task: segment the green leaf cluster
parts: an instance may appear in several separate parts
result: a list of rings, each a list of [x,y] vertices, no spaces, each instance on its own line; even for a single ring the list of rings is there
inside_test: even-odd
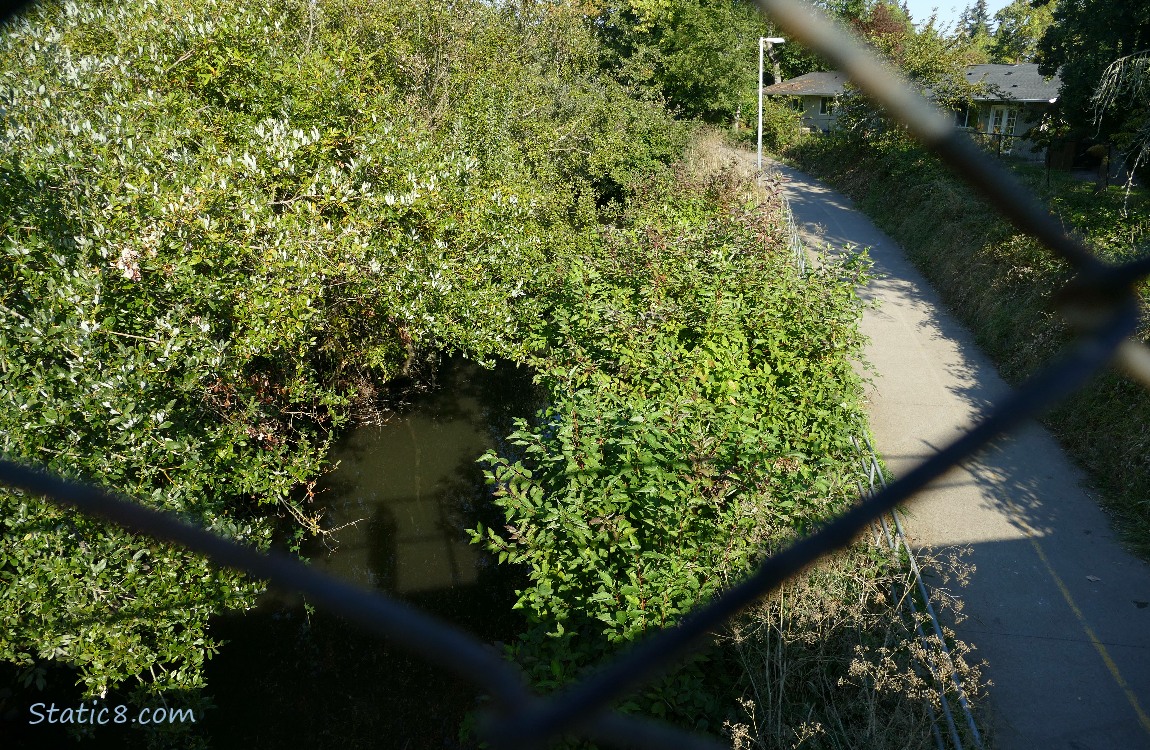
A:
[[[361,392],[410,372],[439,351],[461,351],[474,358],[527,358],[532,328],[545,312],[556,259],[588,243],[599,212],[633,180],[675,157],[687,133],[656,104],[637,101],[595,70],[589,33],[579,15],[526,4],[400,2],[373,5],[295,0],[243,5],[209,0],[175,3],[132,0],[114,5],[97,2],[45,3],[0,30],[0,343],[0,453],[107,486],[252,545],[268,546],[278,514],[312,533],[319,527],[302,489],[324,469],[327,446]],[[6,490],[0,494],[0,657],[33,672],[48,661],[72,666],[89,696],[122,686],[192,689],[202,686],[201,665],[218,647],[206,629],[210,614],[253,606],[260,585],[176,549],[155,545]]]
[[[855,289],[865,276],[866,262],[859,256],[803,274],[796,270],[786,244],[786,220],[780,204],[740,186],[729,172],[701,178],[679,170],[638,185],[591,253],[572,257],[537,336],[534,363],[553,398],[550,407],[511,436],[518,455],[487,455],[487,475],[507,520],[503,529],[478,527],[473,536],[501,560],[527,566],[532,583],[519,597],[530,627],[513,651],[543,689],[554,689],[646,631],[669,626],[745,573],[753,561],[842,508],[851,496],[854,456],[848,437],[860,422],[859,381],[849,362],[861,350]],[[695,723],[699,716],[720,716],[695,663],[629,705]]]

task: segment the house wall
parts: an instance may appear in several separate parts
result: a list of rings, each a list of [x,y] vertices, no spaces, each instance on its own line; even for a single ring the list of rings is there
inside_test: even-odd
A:
[[[1045,150],[1035,150],[1036,144],[1033,140],[1022,137],[1039,121],[1043,112],[1050,108],[1044,103],[994,101],[977,103],[977,117],[971,116],[969,129],[976,135],[989,133],[991,123],[992,109],[997,106],[1006,106],[1015,108],[1017,112],[1014,129],[1008,135],[1011,139],[1002,143],[1010,155],[1017,158],[1036,161],[1043,161],[1045,157]],[[824,96],[805,95],[797,98],[801,101],[801,123],[803,128],[823,132],[834,130],[838,117],[837,113],[823,114],[821,110]],[[998,151],[998,142],[993,139],[979,139],[994,151]]]
[[[801,120],[803,127],[827,132],[833,128],[837,118],[837,114],[821,114],[822,96],[801,96],[802,106]]]

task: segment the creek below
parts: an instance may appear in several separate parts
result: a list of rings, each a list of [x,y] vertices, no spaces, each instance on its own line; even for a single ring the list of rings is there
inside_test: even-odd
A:
[[[132,725],[94,725],[77,743],[64,724],[30,726],[30,704],[66,707],[126,705],[131,712],[162,707],[162,701],[134,704],[123,689],[100,701],[82,701],[67,668],[56,668],[49,690],[13,690],[17,668],[0,663],[0,747],[16,750],[71,746],[85,750],[183,750],[314,750],[470,750],[476,743],[460,738],[460,728],[481,697],[473,685],[320,610],[307,608],[299,595],[269,592],[252,611],[215,616],[209,632],[224,644],[204,666],[208,710],[197,710],[194,725],[180,721],[188,735],[151,737]],[[517,417],[530,419],[545,403],[529,371],[504,362],[491,371],[456,357],[442,361],[429,388],[387,411],[383,424],[353,426],[332,449],[331,459],[339,464],[316,484],[314,508],[324,510],[323,527],[340,529],[330,539],[307,542],[300,553],[325,572],[397,597],[490,643],[513,641],[526,626],[513,606],[517,590],[528,586],[525,573],[495,562],[467,540],[466,527],[501,524],[477,459],[492,447],[504,455],[516,455],[505,441]]]
[[[516,417],[531,417],[543,403],[527,371],[504,363],[489,372],[466,360],[452,359],[441,364],[434,387],[390,414],[385,424],[353,427],[332,450],[338,467],[317,484],[316,505],[324,510],[324,526],[339,529],[327,543],[307,544],[301,552],[327,573],[387,592],[491,642],[512,640],[524,627],[513,607],[516,589],[527,584],[517,572],[493,564],[476,546],[468,544],[463,529],[493,518],[490,494],[476,460],[489,448],[501,449]],[[208,692],[218,708],[209,712],[205,727],[211,748],[394,748],[398,750],[462,747],[458,729],[480,694],[470,684],[318,610],[308,612],[297,598],[270,597],[253,612],[219,617],[213,631],[227,642],[207,667]]]

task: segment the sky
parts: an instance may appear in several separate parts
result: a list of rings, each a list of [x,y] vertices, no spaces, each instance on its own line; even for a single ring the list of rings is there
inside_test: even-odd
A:
[[[973,4],[973,0],[907,0],[907,5],[913,20],[917,24],[925,22],[931,16],[933,8],[938,7],[938,20],[940,26],[947,25],[953,28],[965,7]],[[1003,7],[1010,4],[1011,0],[988,0],[988,10],[992,23],[994,14]]]

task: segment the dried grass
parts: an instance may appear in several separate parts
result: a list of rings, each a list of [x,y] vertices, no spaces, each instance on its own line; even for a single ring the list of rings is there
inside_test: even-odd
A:
[[[972,661],[972,649],[943,629],[949,656],[934,635],[920,640],[909,617],[903,616],[902,592],[911,590],[908,570],[887,558],[889,551],[862,541],[852,549],[818,565],[740,619],[727,635],[727,645],[740,661],[744,675],[743,694],[739,701],[744,719],[726,725],[734,750],[858,749],[905,750],[933,747],[930,711],[940,712],[938,685],[949,685],[951,669],[958,676],[969,700],[975,704],[985,689],[979,665]],[[958,553],[922,561],[946,581],[961,585],[971,571]],[[932,600],[936,610],[945,610],[951,618],[959,617],[960,599],[941,587]],[[957,707],[952,687],[949,700]]]

